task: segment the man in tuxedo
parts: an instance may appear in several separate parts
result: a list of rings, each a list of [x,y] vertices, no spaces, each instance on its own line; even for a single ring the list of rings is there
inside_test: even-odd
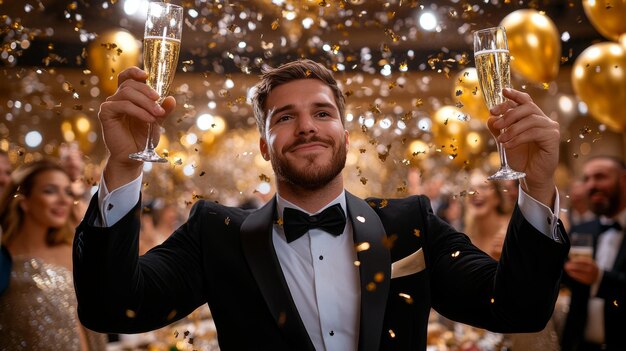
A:
[[[626,240],[623,239],[626,222],[626,169],[623,160],[614,157],[599,156],[588,159],[583,168],[583,183],[590,209],[600,218],[574,227],[570,232],[593,235],[594,251],[593,258],[580,256],[574,257],[567,261],[564,268],[568,278],[563,280],[571,288],[571,300],[562,340],[563,350],[591,351],[596,350],[626,350],[626,338],[624,333],[626,322]]]
[[[181,318],[202,304],[208,303],[217,328],[221,350],[425,350],[428,313],[432,305],[446,317],[501,332],[541,331],[552,312],[569,243],[556,216],[559,198],[552,178],[558,161],[559,129],[533,102],[527,94],[509,88],[503,93],[509,100],[490,111],[501,116],[488,122],[493,131],[506,130],[498,138],[509,150],[509,164],[527,174],[518,206],[514,212],[499,263],[473,246],[468,238],[435,216],[425,196],[413,196],[403,199],[359,199],[344,190],[341,172],[345,164],[349,137],[344,125],[345,99],[330,70],[310,60],[299,60],[265,72],[256,88],[253,104],[260,134],[260,152],[275,170],[277,195],[257,211],[226,207],[210,201],[197,201],[187,221],[164,242],[141,257],[137,255],[142,165],[127,156],[146,142],[146,122],[161,122],[175,107],[175,100],[168,96],[159,107],[157,94],[144,83],[147,73],[135,67],[120,73],[118,91],[101,105],[99,115],[109,155],[100,186],[75,237],[74,268],[79,317],[86,327],[99,331],[133,333],[158,328]]]

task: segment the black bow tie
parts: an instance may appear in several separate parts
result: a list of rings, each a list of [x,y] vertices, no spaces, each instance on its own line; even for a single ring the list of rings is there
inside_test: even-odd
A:
[[[336,204],[327,208],[317,215],[310,216],[304,212],[291,208],[285,208],[283,212],[283,226],[287,242],[289,243],[299,238],[311,228],[319,228],[335,236],[342,234],[346,224],[346,216],[340,204]]]
[[[600,233],[603,233],[611,229],[616,229],[617,231],[621,231],[622,229],[621,225],[616,221],[613,222],[608,224],[600,224]]]

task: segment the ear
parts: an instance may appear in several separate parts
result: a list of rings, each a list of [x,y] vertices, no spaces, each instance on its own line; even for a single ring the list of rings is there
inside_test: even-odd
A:
[[[17,197],[18,205],[23,212],[26,213],[29,211],[29,204],[27,200],[23,195],[19,194],[15,197]]]
[[[349,138],[349,134],[348,130],[345,130],[345,137],[346,149],[349,148],[350,143]]]
[[[267,142],[264,137],[263,139],[262,136],[259,140],[259,147],[262,157],[267,161],[271,160],[270,159]]]

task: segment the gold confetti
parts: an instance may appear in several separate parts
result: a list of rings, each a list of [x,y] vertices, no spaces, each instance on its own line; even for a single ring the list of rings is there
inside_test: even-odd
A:
[[[355,247],[355,250],[358,252],[366,251],[369,250],[370,246],[370,243],[368,242],[363,242],[359,244],[358,243]]]
[[[454,252],[450,255],[454,258],[458,257],[460,255],[460,251],[456,251]]]
[[[136,316],[136,315],[135,311],[128,309],[127,309],[125,313],[128,319],[129,318],[135,318]]]
[[[175,309],[173,310],[168,314],[167,319],[167,320],[171,320],[175,318],[177,313],[177,312]]]
[[[415,229],[414,228],[413,233],[416,237],[420,237],[421,232],[420,231],[419,229]]]
[[[394,331],[390,329],[389,330],[388,332],[391,338],[395,338],[396,335]]]
[[[380,272],[379,272],[374,275],[374,281],[377,283],[381,283],[384,279],[384,273]]]
[[[224,221],[225,224],[228,225],[229,225],[230,221],[231,221],[230,217],[226,217]]]
[[[373,282],[371,282],[366,285],[366,290],[371,292],[372,291],[376,290],[376,284]]]
[[[399,296],[403,298],[404,299],[406,303],[411,304],[415,301],[413,299],[409,294],[403,293],[399,293]]]

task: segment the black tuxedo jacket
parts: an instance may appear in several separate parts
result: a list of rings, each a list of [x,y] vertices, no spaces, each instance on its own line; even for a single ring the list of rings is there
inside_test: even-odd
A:
[[[208,303],[217,328],[221,350],[314,350],[313,346],[297,311],[272,244],[272,228],[276,211],[275,199],[255,211],[226,207],[209,201],[200,201],[195,204],[187,221],[163,243],[142,256],[138,257],[139,205],[111,228],[101,228],[91,225],[99,214],[96,193],[83,221],[77,229],[74,244],[74,275],[80,319],[87,328],[102,332],[134,333],[159,328],[183,317],[202,304]],[[355,243],[370,242],[370,249],[359,252],[361,295],[359,350],[425,350],[428,313],[432,306],[448,318],[500,332],[528,332],[541,330],[551,316],[558,291],[562,267],[569,248],[569,242],[557,243],[533,228],[516,208],[510,225],[500,261],[495,261],[471,244],[470,240],[434,215],[425,196],[414,196],[403,199],[369,199],[364,201],[346,192],[348,218],[352,223]],[[390,264],[421,249],[424,254],[425,270],[399,278],[390,279]]]
[[[604,309],[605,339],[607,350],[626,350],[626,340],[624,333],[626,322],[626,240],[623,239],[612,269],[603,273],[603,277],[598,290],[597,296],[605,300]],[[590,295],[590,286],[579,283],[566,275],[563,281],[571,290],[571,300],[562,339],[562,350],[567,351],[580,350],[580,346],[584,339],[584,333],[588,311],[588,303]],[[571,232],[586,233],[594,236],[594,257],[596,248],[597,239],[601,230],[600,222],[598,219],[572,227]]]

